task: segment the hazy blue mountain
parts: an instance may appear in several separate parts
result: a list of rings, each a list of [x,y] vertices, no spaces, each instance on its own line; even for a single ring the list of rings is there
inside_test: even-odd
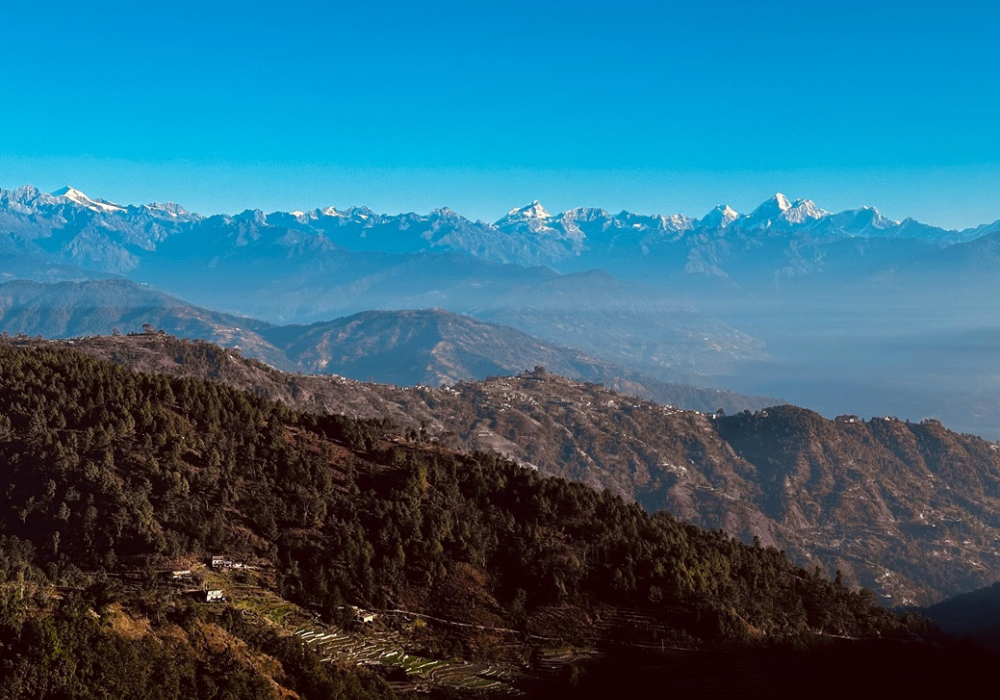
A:
[[[702,411],[754,409],[781,402],[775,398],[737,395],[730,392],[664,382],[631,369],[593,358],[573,348],[549,344],[509,326],[488,323],[438,309],[412,311],[373,311],[306,326],[277,326],[262,330],[261,336],[283,352],[289,362],[305,373],[331,373],[351,378],[405,386],[422,385],[452,385],[460,381],[482,379],[492,375],[510,375],[540,367],[569,379],[600,383],[630,395]]]
[[[368,312],[310,325],[275,326],[261,321],[214,312],[126,280],[102,280],[79,283],[69,282],[50,284],[22,281],[0,284],[0,332],[48,338],[74,338],[119,333],[139,333],[150,329],[189,339],[201,339],[240,350],[242,354],[281,369],[305,373],[330,374],[403,386],[447,384],[521,372],[540,366],[577,380],[603,383],[625,393],[701,411],[755,409],[781,402],[777,399],[664,382],[626,367],[589,357],[578,350],[550,344],[513,328],[489,323],[441,310]]]
[[[109,334],[116,330],[121,333],[141,333],[145,324],[180,337],[203,339],[229,347],[240,347],[246,354],[283,369],[293,369],[283,355],[260,337],[259,332],[270,325],[255,319],[224,314],[192,305],[180,299],[126,280],[97,280],[82,282],[66,282],[47,284],[28,281],[16,281],[0,284],[0,331],[13,335],[41,336],[47,338],[67,338]]]

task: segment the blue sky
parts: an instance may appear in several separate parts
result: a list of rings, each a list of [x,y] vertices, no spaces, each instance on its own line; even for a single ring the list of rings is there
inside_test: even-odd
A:
[[[0,106],[0,186],[11,188],[29,182],[50,190],[69,183],[91,194],[127,203],[169,198],[204,214],[258,207],[268,210],[363,204],[389,212],[449,206],[469,216],[491,220],[536,197],[552,211],[583,205],[644,212],[700,215],[721,201],[745,212],[777,190],[833,210],[873,203],[887,214],[956,228],[1000,219],[1000,58],[993,36],[1000,12],[986,2],[585,2],[220,2],[158,4],[49,1],[43,11],[23,5],[5,10],[4,85]]]

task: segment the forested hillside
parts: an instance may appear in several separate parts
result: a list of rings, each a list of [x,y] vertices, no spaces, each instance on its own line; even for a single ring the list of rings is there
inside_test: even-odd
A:
[[[749,543],[757,535],[763,544],[787,551],[797,563],[810,569],[818,565],[831,577],[839,570],[847,584],[874,588],[886,604],[924,604],[992,583],[1000,576],[1000,558],[993,544],[1000,535],[1000,454],[995,443],[950,431],[933,419],[915,423],[884,416],[867,420],[847,414],[832,420],[793,405],[731,415],[684,411],[619,394],[599,385],[572,381],[543,370],[441,388],[421,387],[406,389],[327,377],[284,374],[214,346],[155,335],[127,337],[74,340],[74,347],[137,369],[213,379],[249,390],[306,410],[392,420],[399,435],[411,432],[451,448],[497,452],[538,470],[611,491],[643,505],[650,513],[663,509],[707,529],[723,529]]]
[[[388,423],[302,413],[229,387],[193,379],[137,374],[64,348],[18,348],[0,343],[0,531],[6,584],[1,587],[10,649],[46,647],[32,635],[70,635],[78,641],[59,646],[70,656],[91,648],[88,635],[110,633],[70,612],[33,632],[52,604],[30,598],[22,581],[90,590],[89,606],[99,605],[93,584],[111,574],[223,551],[272,570],[274,591],[333,620],[346,602],[375,609],[404,609],[475,626],[450,641],[432,635],[424,644],[439,653],[520,658],[531,635],[590,645],[647,638],[693,645],[810,638],[826,633],[851,636],[907,636],[918,627],[877,606],[870,592],[852,590],[819,574],[795,568],[778,550],[742,544],[720,532],[706,532],[661,513],[651,515],[615,495],[535,473],[497,456],[465,455],[415,441],[387,441]],[[36,671],[13,658],[9,697],[25,697]],[[174,608],[162,597],[148,613],[151,634],[166,634],[155,625],[179,624],[162,610]],[[520,630],[525,641],[505,650],[488,642],[490,630]],[[643,623],[624,637],[613,621],[628,611]],[[83,667],[70,665],[63,671],[76,679]]]

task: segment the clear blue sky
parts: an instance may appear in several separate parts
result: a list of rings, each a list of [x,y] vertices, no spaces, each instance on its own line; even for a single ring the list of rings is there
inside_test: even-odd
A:
[[[995,37],[1000,11],[988,2],[767,2],[628,2],[295,2],[108,3],[58,0],[41,6],[22,3],[4,9],[3,90],[0,99],[0,186],[8,188],[29,182],[49,191],[65,184],[120,202],[171,199],[204,213],[366,204],[380,211],[424,211],[445,204],[469,216],[492,220],[536,197],[552,211],[583,205],[698,216],[722,201],[744,212],[777,190],[833,210],[873,203],[888,215],[958,228],[1000,218],[1000,56]]]

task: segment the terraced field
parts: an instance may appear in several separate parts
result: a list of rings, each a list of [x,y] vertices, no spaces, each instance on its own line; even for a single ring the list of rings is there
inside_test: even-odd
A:
[[[495,694],[521,695],[514,683],[523,675],[513,666],[501,666],[450,659],[437,659],[406,653],[413,646],[402,633],[376,625],[365,625],[354,631],[347,631],[321,622],[308,612],[274,594],[271,590],[271,583],[255,571],[250,582],[236,583],[232,572],[213,572],[195,564],[209,587],[224,589],[228,604],[269,624],[292,632],[321,655],[323,660],[362,665],[378,665],[404,671],[407,679],[396,681],[402,686],[421,689],[435,685],[459,688],[488,690]]]
[[[495,692],[506,692],[512,695],[520,694],[513,684],[519,674],[512,669],[470,662],[435,659],[409,654],[404,651],[405,641],[399,633],[388,631],[374,631],[362,634],[345,631],[329,626],[315,624],[299,628],[294,634],[321,653],[325,661],[341,661],[360,665],[373,664],[401,668],[412,680],[458,688],[488,690]]]
[[[377,621],[348,630],[322,622],[310,613],[274,594],[267,579],[256,573],[239,583],[231,573],[204,571],[207,584],[225,590],[229,605],[294,634],[319,653],[324,661],[397,669],[390,676],[390,682],[409,689],[428,689],[433,686],[489,691],[493,694],[521,695],[525,683],[561,678],[604,656],[597,648],[607,646],[666,651],[683,651],[691,647],[676,637],[668,625],[641,610],[608,606],[581,615],[579,610],[568,606],[554,606],[538,611],[530,638],[536,649],[530,663],[531,671],[512,663],[471,662],[452,658],[433,658],[407,652],[414,647],[413,638],[406,633],[415,623],[482,631],[499,635],[488,644],[495,645],[507,640],[515,645],[522,643],[521,632],[447,620],[402,610],[382,610]],[[368,614],[356,609],[359,615]]]

